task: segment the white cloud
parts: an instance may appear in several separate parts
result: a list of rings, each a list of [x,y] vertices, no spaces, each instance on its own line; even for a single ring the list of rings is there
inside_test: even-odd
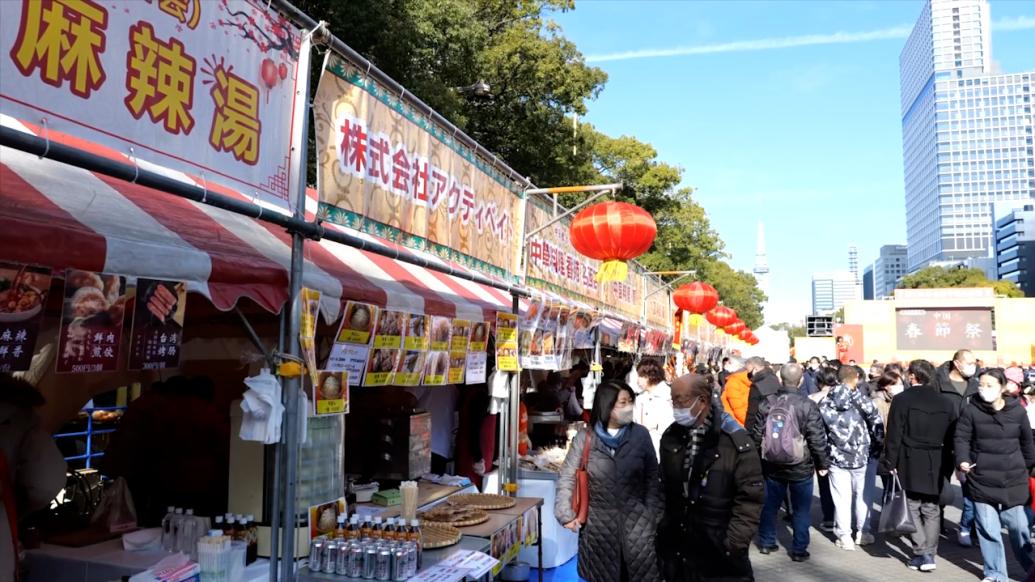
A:
[[[699,45],[625,51],[586,56],[586,62],[603,62],[653,58],[658,58],[723,53],[773,50],[809,46],[859,43],[883,40],[904,39],[910,34],[913,26],[899,26],[863,32],[841,32],[761,39]],[[1035,29],[1035,17],[1020,16],[1013,18],[1000,20],[993,23],[994,30],[1011,31]]]

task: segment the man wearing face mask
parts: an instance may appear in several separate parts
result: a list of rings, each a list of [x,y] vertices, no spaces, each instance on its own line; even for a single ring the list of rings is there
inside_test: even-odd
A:
[[[676,379],[671,386],[674,422],[661,438],[661,477],[666,506],[657,535],[657,547],[663,578],[668,582],[749,582],[755,580],[747,550],[757,530],[765,495],[761,464],[756,446],[743,427],[712,398],[710,376],[691,374]]]
[[[938,369],[933,383],[941,394],[955,405],[958,416],[967,404],[978,392],[978,368],[976,356],[970,350],[962,349],[955,353],[952,360],[941,365]],[[969,493],[969,487],[963,486],[962,516],[960,520],[957,540],[960,545],[966,547],[972,547],[975,522],[975,508]],[[961,484],[965,484],[966,476],[958,473]]]
[[[816,376],[821,366],[820,359],[816,357],[811,357],[804,372],[802,385],[800,389],[803,396],[808,396],[818,391],[818,386],[816,380]]]

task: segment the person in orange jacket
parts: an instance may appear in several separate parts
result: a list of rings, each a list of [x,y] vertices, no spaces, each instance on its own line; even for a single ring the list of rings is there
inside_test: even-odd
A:
[[[724,409],[728,412],[743,426],[746,420],[751,383],[749,376],[749,371],[746,367],[744,359],[738,356],[731,356],[726,364],[726,370],[729,374],[722,393],[721,398]]]

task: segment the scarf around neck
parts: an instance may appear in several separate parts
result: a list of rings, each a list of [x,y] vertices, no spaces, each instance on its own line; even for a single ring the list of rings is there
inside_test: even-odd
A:
[[[615,436],[612,436],[603,425],[602,423],[598,422],[596,423],[594,432],[601,442],[611,449],[617,449],[625,439],[627,433],[628,425],[622,427]]]

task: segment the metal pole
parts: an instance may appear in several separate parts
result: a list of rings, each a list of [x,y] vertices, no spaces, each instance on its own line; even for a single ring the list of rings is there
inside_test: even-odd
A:
[[[525,194],[548,194],[571,193],[594,192],[603,192],[613,190],[620,190],[625,186],[622,182],[617,183],[598,185],[586,185],[566,186],[543,188],[534,188],[525,190]]]
[[[282,543],[284,558],[281,564],[281,579],[286,580],[295,580],[295,536],[298,523],[296,507],[296,482],[298,466],[299,430],[298,418],[301,376],[283,378],[283,388],[286,400],[284,418],[285,448],[284,461],[285,465],[283,534]],[[296,73],[294,118],[300,122],[293,128],[291,157],[289,171],[289,183],[297,187],[294,214],[294,219],[304,221],[307,180],[307,137],[309,133],[310,108],[308,103],[310,70],[313,36],[324,28],[325,22],[320,22],[303,36]],[[296,359],[300,353],[299,334],[300,330],[299,299],[303,281],[304,257],[304,237],[299,231],[292,234],[292,249],[290,269],[289,300],[285,306],[288,325],[286,354]]]
[[[273,473],[274,481],[272,500],[270,532],[270,540],[271,548],[269,570],[269,577],[271,582],[278,582],[279,578],[280,538],[282,524],[280,490],[283,480],[281,459],[283,452],[284,435],[282,430],[280,441],[274,445]],[[278,346],[278,354],[285,350],[286,316],[287,310],[282,310],[279,319]],[[286,395],[282,388],[281,401],[286,405],[285,399]]]
[[[520,411],[520,371],[513,376],[510,388],[509,417],[509,429],[507,445],[509,450],[508,459],[508,470],[510,482],[517,488],[519,463],[518,454],[519,438],[518,431]],[[519,297],[515,293],[512,297],[512,307],[514,315],[519,315]]]
[[[559,215],[557,215],[546,223],[532,231],[525,234],[525,240],[527,241],[531,237],[561,220],[573,214],[598,198],[614,191],[614,189],[606,189],[598,192],[581,203]]]

